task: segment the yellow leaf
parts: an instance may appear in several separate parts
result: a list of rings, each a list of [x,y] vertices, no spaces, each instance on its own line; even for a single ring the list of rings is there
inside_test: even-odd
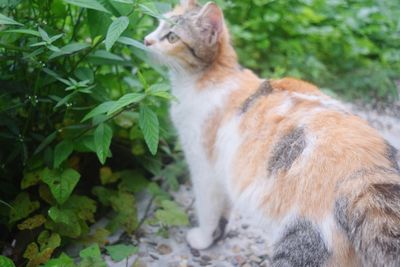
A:
[[[19,230],[31,230],[36,228],[42,225],[46,222],[46,218],[42,215],[36,215],[32,217],[27,219],[21,223],[17,226]]]

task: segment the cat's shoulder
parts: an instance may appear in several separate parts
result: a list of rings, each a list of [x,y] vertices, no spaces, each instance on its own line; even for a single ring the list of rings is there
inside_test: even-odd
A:
[[[276,90],[284,90],[292,92],[307,93],[320,93],[320,91],[318,87],[317,86],[306,81],[290,77],[285,77],[285,78],[273,80],[269,80],[270,83],[272,87]]]

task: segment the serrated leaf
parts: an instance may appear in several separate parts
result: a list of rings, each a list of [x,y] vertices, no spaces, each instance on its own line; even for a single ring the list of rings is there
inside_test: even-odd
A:
[[[117,262],[121,261],[138,252],[138,248],[134,246],[130,245],[128,245],[118,244],[120,245],[106,246],[106,249],[112,260]]]
[[[27,219],[21,223],[17,226],[19,230],[31,230],[41,226],[42,225],[46,222],[46,218],[42,215],[34,215],[36,216]]]
[[[5,267],[15,267],[15,265],[12,260],[4,256],[0,255],[0,266]]]
[[[157,152],[159,140],[159,123],[157,115],[150,109],[144,105],[140,107],[139,125],[143,133],[145,140],[146,143],[151,153],[151,154],[155,155]]]
[[[131,104],[137,103],[141,101],[145,98],[145,95],[144,94],[136,93],[131,93],[125,95],[115,102],[114,106],[108,111],[107,115],[110,115],[114,113]]]
[[[72,54],[90,47],[90,45],[89,44],[81,43],[71,43],[59,49],[59,51],[52,54],[49,58],[49,59],[53,59],[61,56],[68,55]]]
[[[57,170],[50,170],[46,168],[42,174],[42,181],[48,185],[52,194],[56,200],[59,204],[63,204],[69,197],[77,184],[80,178],[80,174],[72,169],[67,169],[61,172]]]
[[[62,163],[72,154],[74,146],[72,142],[68,140],[64,140],[55,147],[54,154],[54,168],[58,168],[61,164]]]
[[[72,258],[71,258],[67,255],[64,253],[62,253],[59,257],[54,259],[50,259],[48,262],[43,265],[43,267],[74,267],[76,266]]]
[[[0,13],[0,25],[17,25],[22,26],[24,25],[20,23],[11,18],[8,17]]]
[[[95,0],[64,0],[64,2],[81,7],[85,8],[92,9],[108,13],[112,13],[111,12],[107,10],[104,6],[97,1]]]
[[[12,223],[20,220],[21,219],[25,218],[40,207],[40,205],[38,201],[31,201],[29,198],[29,194],[25,192],[21,192],[11,204],[12,208],[10,211],[10,223]]]
[[[111,25],[109,26],[105,40],[106,48],[109,51],[122,34],[127,28],[129,24],[129,20],[128,17],[122,16],[113,21]]]
[[[94,142],[96,150],[96,153],[101,163],[104,164],[107,158],[109,149],[111,142],[113,133],[111,127],[106,124],[102,123],[96,128],[94,135]]]
[[[101,104],[92,110],[87,114],[85,116],[81,121],[82,122],[86,121],[98,115],[108,113],[109,110],[114,107],[116,102],[114,101],[109,101]]]

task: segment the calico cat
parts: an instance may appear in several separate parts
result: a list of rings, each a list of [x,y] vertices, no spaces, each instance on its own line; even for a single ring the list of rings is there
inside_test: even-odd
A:
[[[235,206],[253,215],[269,233],[268,238],[273,245],[272,266],[400,266],[400,170],[397,160],[397,151],[363,120],[351,114],[337,101],[325,95],[315,86],[304,81],[288,78],[277,80],[264,80],[239,65],[236,54],[230,42],[230,38],[221,9],[211,1],[202,7],[194,0],[182,0],[179,6],[165,15],[158,28],[144,39],[151,54],[163,64],[169,67],[173,93],[180,101],[172,104],[171,115],[178,132],[189,167],[194,188],[199,226],[190,230],[187,236],[188,245],[196,249],[205,249],[212,245],[221,217],[228,218],[231,207]]]

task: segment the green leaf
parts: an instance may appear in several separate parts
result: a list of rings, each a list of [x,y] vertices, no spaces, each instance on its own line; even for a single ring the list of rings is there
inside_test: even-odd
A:
[[[89,61],[96,65],[103,65],[107,64],[112,65],[131,65],[131,62],[125,60],[125,59],[118,55],[112,53],[105,50],[98,50],[92,54],[88,57]]]
[[[160,20],[165,19],[165,17],[161,14],[160,13],[156,8],[153,3],[149,2],[145,4],[139,4],[139,7],[142,13],[143,13],[156,18]]]
[[[101,254],[99,246],[96,244],[94,244],[82,250],[79,254],[81,258],[101,258]]]
[[[105,40],[106,48],[109,51],[121,35],[127,28],[129,24],[129,20],[128,17],[122,16],[113,21],[109,28],[107,32],[107,35]]]
[[[119,228],[123,227],[128,234],[131,234],[136,228],[138,224],[137,216],[136,211],[136,205],[134,196],[131,194],[123,192],[118,192],[118,194],[111,197],[110,198],[111,205],[113,209],[117,214],[110,222],[108,228],[113,232]]]
[[[46,228],[50,229],[61,234],[62,235],[67,236],[72,238],[76,238],[80,236],[82,232],[82,228],[79,220],[74,211],[69,209],[60,209],[56,207],[49,208],[48,214],[51,219],[54,223],[52,224],[46,224]]]
[[[24,221],[17,226],[19,230],[31,230],[36,228],[42,225],[46,222],[46,218],[42,215],[36,215],[36,216],[29,218]]]
[[[71,155],[73,151],[74,145],[70,140],[64,140],[55,147],[54,154],[54,168],[58,168],[61,164],[62,163]]]
[[[61,245],[61,238],[59,234],[58,233],[54,233],[50,234],[49,231],[45,230],[40,233],[37,240],[40,246],[40,251],[42,251],[48,248],[53,249],[55,249]]]
[[[0,25],[17,25],[22,26],[24,25],[0,13]]]
[[[93,223],[95,222],[94,217],[97,208],[96,206],[96,202],[88,197],[86,196],[72,195],[63,206],[63,208],[69,209],[74,211],[74,212],[78,217],[80,219],[85,221],[89,221]]]
[[[136,93],[129,93],[131,94],[127,94],[120,98],[114,105],[107,113],[107,115],[110,115],[131,104],[137,103],[141,101],[145,98],[145,95],[144,94]]]
[[[102,167],[100,170],[100,180],[102,185],[110,184],[114,183],[119,180],[120,176],[119,173],[113,173],[111,169],[112,168],[106,167]]]
[[[116,41],[118,42],[127,45],[135,47],[140,49],[146,51],[148,50],[146,46],[141,42],[138,41],[131,38],[122,36]]]
[[[31,201],[29,198],[29,194],[26,192],[21,192],[11,204],[12,208],[10,211],[10,223],[12,223],[20,220],[21,219],[25,218],[40,207],[40,205],[38,201]]]
[[[12,260],[4,256],[0,255],[0,266],[5,267],[15,267],[15,266]]]
[[[101,163],[104,164],[107,158],[112,138],[113,133],[111,127],[106,124],[102,123],[96,128],[94,135],[94,140],[96,151],[96,153]]]
[[[39,153],[51,143],[54,141],[57,136],[57,131],[56,131],[52,133],[44,139],[37,149],[35,150],[34,154],[38,154]]]
[[[103,259],[102,259],[100,250],[99,245],[95,244],[93,245],[88,247],[80,252],[79,254],[82,259],[81,263],[78,265],[81,267],[90,267],[94,266],[99,267],[105,267],[107,266]]]
[[[38,31],[43,41],[47,42],[45,43],[50,43],[50,38],[46,31],[44,30],[40,27],[39,26]],[[33,46],[32,44],[31,46]]]
[[[139,125],[143,133],[145,140],[146,143],[151,153],[154,155],[157,153],[158,146],[159,140],[159,123],[157,115],[150,109],[146,106],[142,105],[140,108],[140,110]]]
[[[116,2],[128,4],[134,4],[134,1],[132,0],[113,0],[111,1]]]
[[[50,170],[46,168],[42,174],[42,181],[48,185],[52,194],[56,200],[59,204],[63,204],[69,197],[77,184],[80,178],[80,174],[72,169],[67,169],[62,172],[55,170]]]
[[[25,173],[23,178],[21,182],[21,189],[25,189],[35,185],[41,180],[40,175],[41,175],[41,171],[35,171],[33,172]]]
[[[175,99],[173,95],[170,94],[169,89],[170,87],[166,84],[153,84],[149,89],[147,93],[150,95],[155,96],[166,99],[170,100]]]
[[[188,216],[175,202],[167,200],[165,200],[161,202],[162,209],[156,210],[155,217],[164,224],[165,224],[169,226],[184,226],[189,224]]]
[[[106,249],[112,260],[117,262],[121,261],[138,252],[138,248],[134,246],[130,245],[126,245],[118,244],[120,245],[106,246]]]
[[[11,30],[3,31],[5,33],[17,33],[31,35],[38,37],[40,37],[40,35],[38,31],[27,29],[15,29]]]
[[[114,101],[109,101],[101,104],[92,110],[87,114],[85,116],[81,121],[82,122],[86,121],[98,115],[107,113],[114,107],[116,102]]]
[[[61,56],[68,55],[72,54],[90,47],[90,45],[89,44],[81,43],[72,43],[60,48],[60,51],[53,53],[49,58],[49,59],[53,59]]]
[[[52,259],[47,262],[47,263],[42,266],[44,267],[73,267],[77,266],[74,263],[73,259],[64,253],[62,253],[58,258]]]
[[[96,10],[108,13],[112,13],[111,12],[107,10],[104,6],[97,1],[95,0],[64,0],[66,3],[74,5],[85,8]]]

